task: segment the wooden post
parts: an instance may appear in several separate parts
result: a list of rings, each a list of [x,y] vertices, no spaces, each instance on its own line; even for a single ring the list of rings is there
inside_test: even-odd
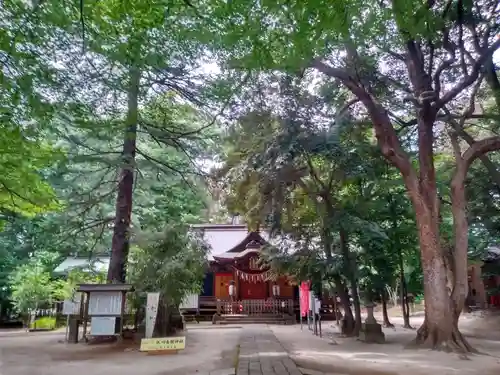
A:
[[[333,303],[335,318],[337,327],[339,324],[339,319],[337,307],[337,298],[336,294],[334,294],[333,299]]]
[[[321,318],[321,314],[322,313],[318,314],[319,331],[319,335],[321,339],[322,337],[322,333]]]
[[[124,314],[126,299],[126,292],[122,292],[122,297],[121,306],[120,317],[119,336],[119,340],[122,340],[123,338],[124,317],[125,314]]]
[[[312,309],[311,307],[312,312],[313,328],[313,334],[316,335],[317,335],[317,329],[316,312],[316,308],[315,304],[316,300],[314,295],[313,298],[311,299],[312,305]]]
[[[87,334],[88,309],[89,310],[90,293],[88,292],[84,292],[86,293],[82,293],[82,299],[84,294],[85,296],[85,300],[83,312],[83,340],[87,341],[86,332]]]

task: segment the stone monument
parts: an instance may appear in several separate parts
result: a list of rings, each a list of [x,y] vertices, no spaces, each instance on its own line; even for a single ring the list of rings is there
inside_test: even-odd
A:
[[[385,335],[382,330],[382,326],[377,322],[373,314],[375,305],[374,303],[370,302],[365,305],[368,315],[364,323],[362,324],[359,336],[359,340],[368,343],[385,343]]]

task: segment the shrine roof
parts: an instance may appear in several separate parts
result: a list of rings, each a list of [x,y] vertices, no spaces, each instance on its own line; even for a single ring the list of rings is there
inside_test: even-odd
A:
[[[133,291],[134,289],[131,284],[124,284],[119,283],[115,284],[77,284],[77,292],[116,292],[120,291],[124,292]]]
[[[244,244],[250,234],[246,225],[238,224],[202,224],[192,226],[193,229],[202,231],[203,237],[211,249],[207,259],[214,260],[217,258],[225,258],[229,259],[246,255],[247,249],[244,248],[239,251],[233,251]],[[269,236],[267,232],[259,232],[258,235],[262,240],[264,242],[268,240]],[[253,252],[258,251],[258,249],[251,249]]]
[[[88,271],[92,270],[100,272],[107,271],[109,266],[110,258],[109,256],[99,256],[91,259],[87,256],[83,257],[77,257],[69,256],[60,264],[54,269],[53,273],[60,275],[66,275],[72,270],[76,269],[80,269],[84,271]]]
[[[213,256],[216,259],[232,259],[241,258],[251,253],[254,253],[260,251],[257,249],[246,249],[246,250],[239,252],[226,252],[222,254]]]
[[[491,246],[487,248],[486,247],[486,251],[482,258],[483,261],[496,261],[500,260],[500,247],[498,246]]]

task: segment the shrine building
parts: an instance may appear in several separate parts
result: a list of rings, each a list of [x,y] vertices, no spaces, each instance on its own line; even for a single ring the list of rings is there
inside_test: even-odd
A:
[[[242,224],[203,224],[192,226],[193,231],[200,231],[204,239],[210,247],[209,260],[209,268],[204,278],[202,291],[198,300],[198,308],[201,315],[213,313],[220,315],[287,315],[294,316],[298,307],[298,288],[290,279],[285,276],[272,277],[269,268],[261,267],[259,260],[261,250],[269,241],[269,233],[262,231],[248,231],[247,226]]]

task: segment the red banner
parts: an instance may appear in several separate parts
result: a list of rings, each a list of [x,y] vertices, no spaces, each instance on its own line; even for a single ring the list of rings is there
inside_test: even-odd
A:
[[[310,295],[309,297],[310,289],[310,282],[308,281],[306,282],[302,282],[299,289],[300,293],[300,302],[301,314],[302,316],[306,316],[309,309],[309,305]]]

